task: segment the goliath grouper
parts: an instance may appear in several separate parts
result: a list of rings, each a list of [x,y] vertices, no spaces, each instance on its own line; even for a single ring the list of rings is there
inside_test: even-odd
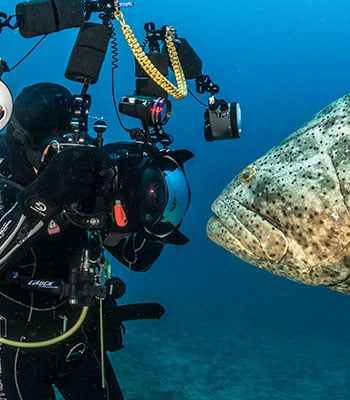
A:
[[[215,242],[245,261],[273,273],[305,284],[323,286],[350,295],[350,93],[336,101],[317,114],[314,118],[258,160],[245,168],[223,191],[211,206],[216,216],[210,219],[207,226],[208,236]]]

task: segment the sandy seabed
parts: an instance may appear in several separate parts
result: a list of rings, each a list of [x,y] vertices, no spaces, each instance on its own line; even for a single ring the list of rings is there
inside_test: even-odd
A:
[[[272,326],[261,327],[257,324],[237,319],[230,324],[226,321],[205,321],[183,320],[181,324],[170,319],[161,321],[140,321],[127,323],[127,333],[125,337],[125,348],[110,355],[124,393],[126,400],[303,400],[348,400],[350,395],[350,350],[345,341],[336,343],[332,340],[311,331],[296,336],[294,331],[290,336],[287,329],[278,329]]]

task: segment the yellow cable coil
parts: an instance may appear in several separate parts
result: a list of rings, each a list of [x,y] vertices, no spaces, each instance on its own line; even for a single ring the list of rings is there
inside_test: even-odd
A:
[[[164,76],[159,71],[144,52],[134,35],[130,26],[126,24],[122,11],[118,10],[114,14],[116,20],[120,23],[122,32],[134,55],[139,64],[155,83],[168,93],[178,100],[184,98],[187,94],[187,84],[175,46],[173,42],[174,34],[174,28],[166,27],[165,42],[178,87],[175,86]]]

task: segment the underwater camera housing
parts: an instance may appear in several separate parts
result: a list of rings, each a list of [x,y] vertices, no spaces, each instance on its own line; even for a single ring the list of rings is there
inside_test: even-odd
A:
[[[216,100],[214,96],[209,98],[209,106],[204,115],[205,119],[204,129],[205,139],[209,141],[239,138],[242,129],[241,120],[241,111],[240,104],[236,102],[228,103],[223,100]]]

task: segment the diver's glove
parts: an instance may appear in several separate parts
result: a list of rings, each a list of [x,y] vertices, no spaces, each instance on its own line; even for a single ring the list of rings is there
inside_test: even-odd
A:
[[[29,216],[35,216],[41,219],[46,220],[63,209],[71,204],[84,199],[95,198],[105,183],[108,175],[106,172],[111,170],[111,161],[106,151],[92,146],[80,146],[78,147],[66,149],[55,155],[51,160],[49,164],[38,177],[19,194],[18,199],[19,203],[22,207],[24,215]]]

